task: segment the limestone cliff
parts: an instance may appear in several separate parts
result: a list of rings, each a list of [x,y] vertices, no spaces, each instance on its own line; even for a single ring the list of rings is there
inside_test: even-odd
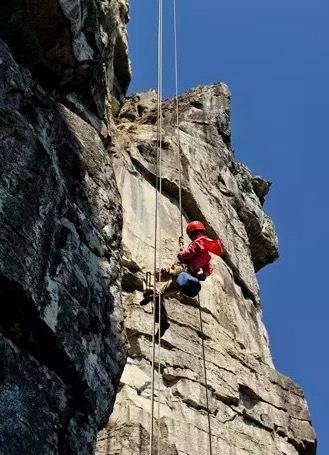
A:
[[[107,427],[99,436],[97,454],[148,454],[150,396],[151,308],[139,308],[144,272],[152,268],[156,134],[156,93],[137,94],[123,104],[130,79],[126,24],[129,19],[128,0],[2,0],[0,6],[0,342],[0,455],[92,455],[98,430]],[[216,274],[205,282],[201,296],[214,449],[216,454],[314,455],[315,438],[303,393],[297,385],[273,369],[266,331],[262,323],[258,284],[255,272],[279,256],[273,223],[262,209],[270,185],[234,159],[231,144],[229,92],[226,86],[219,84],[192,90],[180,98],[180,134],[183,176],[184,221],[197,218],[207,224],[209,235],[222,238],[226,255],[215,263]],[[207,426],[198,311],[194,299],[168,300],[171,326],[161,344],[161,454],[207,454]],[[171,263],[177,252],[179,230],[177,154],[174,101],[163,102],[163,195],[161,199],[163,263]],[[108,422],[117,395],[114,413]]]
[[[193,89],[179,99],[184,221],[198,219],[206,223],[209,235],[222,240],[225,250],[223,259],[215,260],[215,274],[204,283],[201,298],[214,454],[287,455],[310,455],[315,453],[315,438],[303,393],[298,386],[275,370],[271,358],[267,334],[263,326],[256,271],[278,258],[278,244],[273,224],[262,208],[270,184],[259,177],[254,177],[246,167],[234,159],[231,146],[230,113],[230,94],[224,83]],[[153,244],[156,159],[156,93],[150,92],[133,96],[122,108],[116,138],[112,148],[115,173],[122,198],[124,218],[123,230],[124,254],[123,294],[130,351],[113,414],[106,429],[99,436],[97,455],[135,455],[148,453],[150,417],[152,316],[150,308],[139,307],[142,275],[153,267]],[[156,373],[156,382],[160,380],[160,416],[161,454],[197,455],[208,453],[207,414],[199,316],[196,300],[182,298],[166,300],[171,325],[161,343],[160,378]],[[177,255],[179,231],[177,146],[175,131],[175,101],[170,100],[163,102],[163,195],[160,200],[163,264],[170,264]]]

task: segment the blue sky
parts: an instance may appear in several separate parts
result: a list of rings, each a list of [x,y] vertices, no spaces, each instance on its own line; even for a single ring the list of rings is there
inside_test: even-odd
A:
[[[177,0],[179,44],[179,65],[180,93],[194,86],[222,81],[229,85],[232,95],[232,123],[233,141],[237,159],[248,165],[253,172],[274,181],[265,208],[275,222],[280,242],[281,259],[258,274],[262,293],[264,318],[270,336],[272,353],[277,369],[295,380],[305,392],[319,441],[317,455],[329,455],[329,386],[328,326],[329,316],[327,283],[329,283],[329,195],[328,184],[329,150],[328,145],[329,123],[329,0],[206,0]],[[156,88],[156,0],[131,0],[130,47],[134,74],[130,92]],[[165,0],[164,45],[164,97],[171,97],[174,91],[171,12],[171,0]]]

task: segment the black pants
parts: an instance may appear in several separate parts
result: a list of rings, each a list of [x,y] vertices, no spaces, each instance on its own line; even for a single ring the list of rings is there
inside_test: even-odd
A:
[[[168,317],[166,309],[164,303],[164,299],[161,294],[157,294],[155,301],[155,305],[154,309],[155,313],[155,322],[160,324],[168,321]],[[160,321],[159,318],[159,308],[160,310]]]

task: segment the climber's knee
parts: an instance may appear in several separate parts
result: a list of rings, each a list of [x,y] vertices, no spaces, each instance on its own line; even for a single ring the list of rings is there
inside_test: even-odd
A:
[[[179,289],[178,288],[173,280],[169,280],[163,287],[162,286],[161,293],[164,298],[174,297],[173,296],[179,293]]]
[[[186,272],[182,272],[178,277],[176,281],[176,283],[180,291],[185,295],[189,297],[196,297],[199,293],[201,289],[201,285],[198,279]]]

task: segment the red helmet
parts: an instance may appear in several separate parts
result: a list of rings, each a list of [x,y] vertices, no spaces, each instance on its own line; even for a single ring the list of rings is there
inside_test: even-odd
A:
[[[204,225],[201,222],[197,221],[193,221],[188,224],[186,230],[187,235],[189,235],[195,231],[206,231],[206,229]]]

